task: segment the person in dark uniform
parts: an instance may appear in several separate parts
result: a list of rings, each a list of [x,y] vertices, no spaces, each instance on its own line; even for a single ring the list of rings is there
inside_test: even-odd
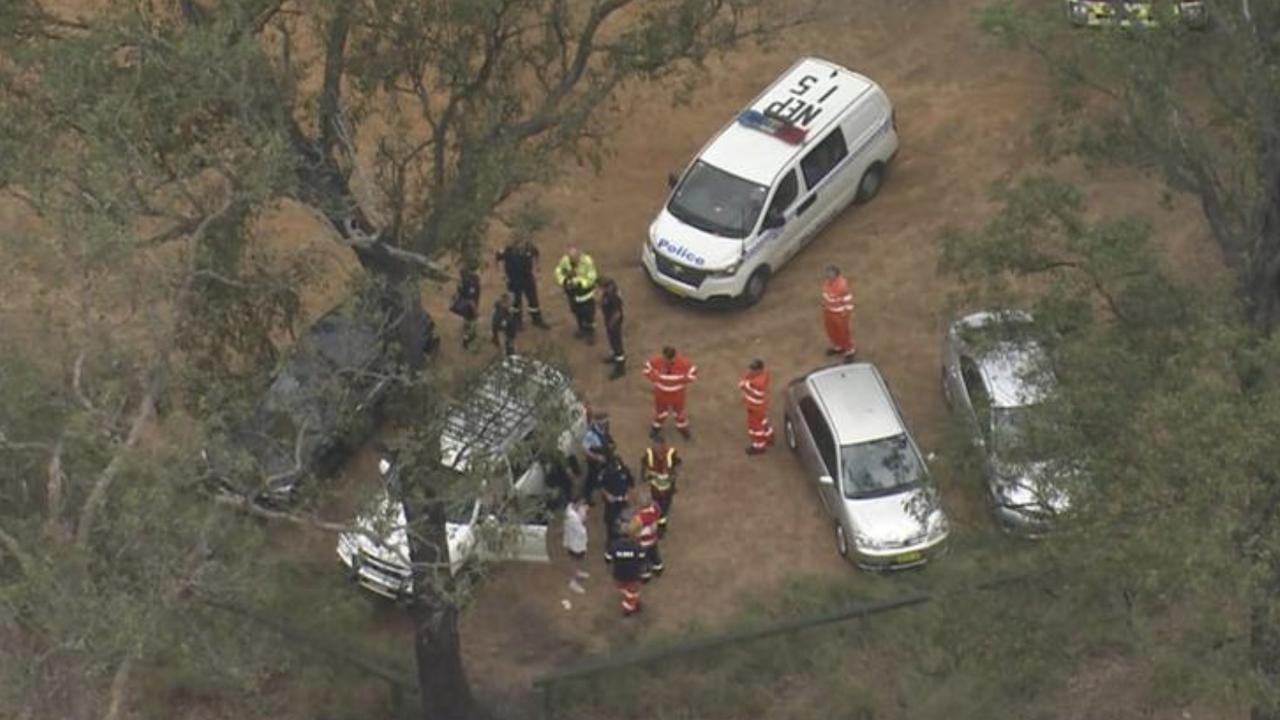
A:
[[[608,413],[601,411],[591,411],[589,415],[589,426],[582,439],[582,445],[587,463],[586,473],[581,497],[590,505],[594,506],[594,495],[600,484],[600,473],[614,450],[614,441],[610,433]]]
[[[543,452],[541,460],[546,473],[547,499],[547,509],[553,512],[560,512],[574,497],[574,478],[581,473],[581,466],[576,456],[562,452],[558,449],[551,449]]]
[[[506,277],[508,289],[514,300],[514,316],[518,325],[523,323],[523,306],[527,299],[532,325],[546,330],[549,326],[543,319],[537,293],[536,274],[539,252],[536,246],[528,239],[515,239],[497,254],[497,258],[502,264]]]
[[[622,377],[625,373],[625,355],[623,341],[623,300],[620,295],[616,282],[611,278],[603,278],[600,282],[600,305],[607,336],[612,353],[604,359],[604,363],[610,363],[614,366],[609,379],[616,379]]]
[[[612,557],[612,573],[621,597],[621,606],[624,616],[630,616],[640,610],[640,593],[642,578],[646,565],[646,553],[636,540],[624,532],[616,532],[607,543],[607,556]]]
[[[492,336],[492,341],[495,346],[503,349],[505,355],[514,355],[514,340],[520,328],[515,312],[511,305],[511,293],[503,293],[495,303],[491,322]],[[500,345],[500,336],[503,340]]]
[[[449,309],[455,314],[462,318],[464,322],[462,338],[463,349],[470,349],[476,339],[476,324],[478,316],[480,299],[480,279],[473,266],[468,264],[461,268],[457,287]]]
[[[600,484],[604,499],[604,508],[603,517],[608,541],[614,539],[620,531],[619,521],[629,502],[629,493],[634,485],[634,479],[630,471],[616,453],[611,453],[600,473]],[[611,561],[611,555],[606,551],[606,561]]]

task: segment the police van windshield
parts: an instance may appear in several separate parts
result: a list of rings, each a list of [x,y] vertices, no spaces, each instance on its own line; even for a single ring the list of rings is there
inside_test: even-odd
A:
[[[731,238],[744,238],[753,230],[766,198],[768,189],[725,172],[702,161],[697,161],[686,174],[674,193],[668,206],[669,212],[682,222],[704,231]]]

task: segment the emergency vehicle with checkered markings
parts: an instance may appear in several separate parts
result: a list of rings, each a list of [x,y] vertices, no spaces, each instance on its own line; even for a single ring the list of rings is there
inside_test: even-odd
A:
[[[652,225],[640,259],[652,281],[674,294],[698,300],[736,300],[748,306],[762,298],[770,278],[850,203],[870,200],[878,191],[899,144],[893,107],[884,89],[868,78],[829,61],[811,57],[799,60],[707,143],[679,177],[670,177],[671,193]]]

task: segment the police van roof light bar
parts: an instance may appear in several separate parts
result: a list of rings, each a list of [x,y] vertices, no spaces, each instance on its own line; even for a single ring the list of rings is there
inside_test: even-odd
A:
[[[806,140],[807,130],[777,118],[771,117],[753,109],[748,109],[738,113],[737,120],[741,125],[767,133],[789,144],[796,145],[801,144]]]

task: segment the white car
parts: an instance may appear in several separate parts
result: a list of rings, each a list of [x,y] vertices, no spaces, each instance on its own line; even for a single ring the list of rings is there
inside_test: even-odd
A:
[[[894,109],[884,90],[870,79],[823,59],[805,58],[797,62],[704,146],[679,179],[671,178],[672,191],[651,227],[640,259],[653,282],[675,294],[699,300],[734,299],[748,306],[763,296],[769,278],[851,202],[870,200],[878,191],[898,146]]]
[[[448,547],[451,573],[473,560],[516,560],[549,562],[546,524],[525,518],[520,505],[541,504],[544,498],[546,469],[537,457],[538,436],[549,429],[544,424],[552,421],[558,425],[557,450],[567,455],[580,455],[587,414],[562,373],[532,358],[511,356],[494,365],[483,377],[477,388],[449,412],[441,438],[439,477],[452,479],[465,490],[446,504]],[[404,510],[396,491],[401,478],[401,468],[392,458],[382,458],[379,465],[385,488],[370,508],[356,519],[356,530],[340,534],[336,554],[361,586],[395,600],[412,596],[412,576]]]

